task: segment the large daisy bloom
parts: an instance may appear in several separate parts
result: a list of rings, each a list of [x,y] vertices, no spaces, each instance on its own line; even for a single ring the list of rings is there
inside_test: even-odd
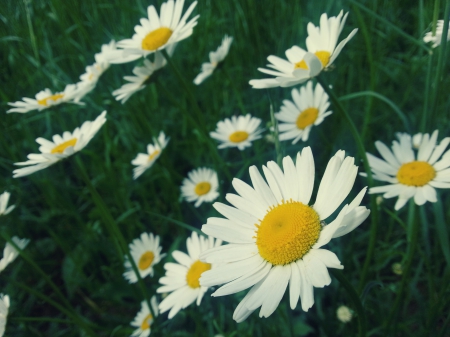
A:
[[[7,321],[7,318],[10,305],[10,299],[8,295],[0,294],[0,337],[2,337],[4,334]]]
[[[184,0],[169,0],[161,5],[159,17],[154,6],[149,6],[147,10],[148,14],[148,19],[143,17],[140,21],[141,25],[134,26],[135,33],[131,39],[126,39],[118,42],[117,47],[123,50],[122,55],[115,52],[110,59],[110,63],[122,63],[132,61],[163,49],[172,44],[185,39],[193,33],[193,28],[197,23],[198,15],[193,18],[188,22],[186,21],[194,9],[197,3],[196,1],[191,4],[183,16],[181,17],[182,11],[184,4]]]
[[[401,209],[411,197],[417,205],[423,205],[428,201],[433,202],[437,202],[436,192],[435,188],[450,188],[450,149],[444,153],[450,141],[450,137],[446,137],[437,146],[438,129],[431,134],[421,134],[420,137],[415,137],[417,149],[417,154],[415,153],[413,139],[409,134],[403,133],[397,133],[399,141],[393,141],[392,147],[392,151],[383,143],[379,141],[375,142],[375,145],[382,157],[382,160],[367,152],[368,160],[375,179],[389,183],[388,185],[374,187],[370,188],[369,193],[383,193],[384,198],[399,197],[395,205],[395,210]]]
[[[150,310],[146,301],[141,302],[141,309],[134,319],[130,325],[137,328],[130,337],[148,337],[151,332],[151,326],[154,320],[154,318]],[[155,296],[153,296],[150,301],[154,315],[158,317],[158,304]]]
[[[218,191],[218,179],[217,174],[214,170],[207,168],[203,167],[191,171],[188,173],[188,177],[183,180],[181,188],[181,195],[189,202],[195,201],[194,207],[198,207],[204,202],[211,202],[216,199],[219,195]]]
[[[174,317],[179,311],[187,307],[195,301],[198,307],[200,304],[203,296],[209,287],[199,285],[199,279],[204,272],[213,268],[211,264],[200,261],[198,256],[205,250],[221,246],[221,240],[215,240],[211,237],[198,236],[197,232],[193,232],[186,242],[188,254],[177,250],[171,254],[177,263],[167,263],[163,266],[166,270],[166,275],[158,281],[163,285],[157,289],[157,293],[162,293],[171,292],[159,305],[160,313],[170,310],[168,317],[170,319]]]
[[[9,203],[10,193],[6,191],[0,195],[0,216],[9,214],[15,207],[15,205],[12,205],[8,207],[8,201]]]
[[[434,37],[432,32],[427,32],[424,36],[423,41],[426,43],[432,42],[433,43],[432,48],[436,48],[437,47],[441,44],[443,36],[443,34],[444,20],[438,20],[437,22],[436,31]],[[450,41],[450,26],[447,35],[447,41]]]
[[[160,260],[167,254],[161,254],[162,247],[160,245],[160,240],[159,236],[155,236],[151,233],[142,233],[140,238],[134,239],[130,245],[129,244],[130,253],[139,271],[141,278],[144,278],[148,275],[153,276],[153,266],[160,262]],[[124,265],[126,270],[122,275],[131,283],[136,283],[138,279],[127,256],[126,255]]]
[[[210,52],[209,55],[210,62],[203,63],[201,72],[196,77],[193,82],[197,85],[201,84],[204,80],[212,74],[220,62],[222,62],[228,54],[230,46],[233,41],[233,37],[229,37],[227,34],[223,39],[221,44],[216,51]]]
[[[279,133],[279,139],[283,141],[293,139],[292,144],[296,144],[300,139],[307,142],[312,126],[321,124],[326,117],[333,113],[327,110],[330,104],[328,100],[328,96],[319,83],[313,90],[312,82],[308,82],[306,86],[301,87],[300,90],[292,89],[292,97],[293,101],[288,100],[284,100],[280,112],[275,113],[275,118],[280,122],[278,126]]]
[[[3,257],[0,261],[0,272],[4,270],[7,266],[15,260],[19,254],[19,252],[13,245],[8,242],[7,242],[3,251]],[[27,246],[30,240],[28,239],[21,239],[15,236],[10,239],[22,250]]]
[[[260,306],[260,317],[268,317],[275,311],[289,284],[289,298],[291,310],[295,308],[300,297],[302,310],[306,311],[314,305],[313,287],[323,287],[330,284],[331,280],[327,268],[343,269],[337,256],[332,252],[322,247],[332,239],[346,234],[356,228],[366,219],[370,212],[365,206],[359,206],[367,188],[363,188],[351,203],[345,205],[334,219],[329,218],[346,199],[352,188],[357,174],[357,168],[354,164],[354,158],[345,155],[345,151],[339,150],[329,161],[319,187],[315,203],[310,205],[314,186],[315,168],[311,148],[307,147],[297,154],[296,164],[288,155],[283,160],[283,170],[273,161],[268,162],[263,168],[265,180],[254,165],[249,170],[253,187],[236,178],[232,182],[237,194],[227,194],[226,199],[233,207],[220,203],[214,203],[214,208],[226,218],[209,218],[202,228],[202,232],[230,243],[221,247],[209,250],[200,255],[200,259],[205,262],[221,264],[212,270],[205,272],[200,279],[201,286],[214,286],[226,283],[211,295],[220,296],[236,293],[245,289],[251,288],[234,312],[233,319],[240,323]]]
[[[164,149],[167,145],[170,139],[166,137],[163,131],[161,131],[157,139],[153,137],[153,144],[147,144],[147,153],[139,153],[135,159],[131,163],[136,166],[133,170],[133,179],[136,179],[143,174],[146,170],[150,168],[159,157]]]
[[[230,147],[236,147],[240,150],[243,150],[247,147],[251,147],[252,141],[261,138],[261,133],[264,129],[258,129],[261,122],[261,119],[253,117],[249,114],[242,116],[232,116],[231,119],[227,118],[217,123],[217,127],[215,131],[210,133],[211,137],[221,142],[221,144],[217,147],[220,149]]]
[[[14,178],[25,176],[46,168],[61,160],[66,158],[83,149],[95,135],[106,120],[106,111],[104,111],[93,121],[85,121],[81,127],[77,127],[72,133],[68,131],[65,132],[61,135],[54,135],[51,141],[40,137],[36,139],[36,142],[41,145],[39,149],[41,153],[28,155],[28,161],[15,163],[14,165],[27,167],[14,170],[13,175]]]

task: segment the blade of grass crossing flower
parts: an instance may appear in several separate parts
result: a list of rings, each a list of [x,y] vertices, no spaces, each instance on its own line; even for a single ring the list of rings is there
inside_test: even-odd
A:
[[[435,36],[436,32],[438,18],[439,14],[440,6],[440,0],[435,0],[434,5],[433,15],[432,26],[432,35]]]
[[[275,146],[277,157],[277,162],[280,167],[282,166],[282,160],[283,156],[281,150],[280,142],[279,140],[278,123],[276,119],[275,120],[273,105],[271,102],[270,107],[270,111],[271,121],[274,129],[273,133]]]

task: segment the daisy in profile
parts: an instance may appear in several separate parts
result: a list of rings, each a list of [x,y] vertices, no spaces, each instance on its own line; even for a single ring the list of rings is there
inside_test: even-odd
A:
[[[450,150],[445,151],[450,141],[450,137],[444,138],[437,146],[438,130],[435,130],[432,135],[424,134],[416,138],[417,153],[415,153],[413,140],[411,136],[405,133],[397,133],[399,141],[393,141],[392,151],[383,143],[379,141],[375,142],[375,146],[381,155],[382,160],[367,152],[368,160],[373,174],[373,178],[388,183],[387,185],[370,188],[369,193],[383,193],[384,198],[399,197],[395,205],[395,210],[401,209],[410,198],[414,198],[414,202],[418,205],[424,205],[427,201],[432,202],[437,202],[436,192],[435,188],[450,188],[450,177],[448,173],[450,166]]]
[[[5,329],[6,326],[8,313],[10,305],[10,299],[8,295],[0,294],[0,337],[4,335]]]
[[[135,33],[131,39],[126,39],[118,42],[117,47],[123,50],[122,54],[114,53],[110,59],[110,63],[122,63],[132,61],[163,49],[170,45],[185,39],[193,33],[193,27],[196,26],[199,14],[186,23],[188,18],[194,9],[197,3],[196,1],[192,3],[182,17],[181,16],[184,4],[184,0],[169,0],[161,5],[159,17],[154,5],[149,6],[147,10],[148,14],[148,19],[143,17],[140,21],[141,25],[134,26]]]
[[[146,301],[141,302],[141,309],[131,324],[131,326],[138,328],[132,333],[131,337],[148,337],[151,332],[151,326],[154,320],[154,318],[150,310]],[[158,304],[155,296],[153,296],[150,301],[154,315],[158,317]]]
[[[193,82],[197,85],[201,84],[204,80],[212,74],[220,62],[222,62],[228,54],[230,46],[233,41],[233,37],[229,37],[227,34],[223,39],[221,44],[215,52],[210,52],[209,55],[210,62],[202,63],[202,69],[199,75],[197,75]]]
[[[424,36],[423,40],[426,44],[427,43],[433,42],[432,48],[436,48],[437,47],[441,44],[443,36],[443,34],[444,20],[438,20],[437,23],[435,35],[434,36],[432,32],[427,32]],[[450,26],[447,35],[447,41],[450,41]]]
[[[236,147],[241,151],[247,147],[251,147],[252,141],[261,138],[261,133],[264,129],[258,129],[261,122],[261,119],[253,117],[249,114],[237,117],[232,115],[231,119],[227,118],[217,123],[216,131],[210,132],[210,136],[222,143],[217,147],[220,149],[230,147]]]
[[[328,96],[319,83],[313,90],[312,82],[308,82],[306,86],[301,87],[300,90],[292,89],[292,97],[293,101],[284,100],[280,112],[275,113],[275,118],[280,122],[278,126],[279,133],[279,138],[281,141],[293,139],[292,144],[296,144],[300,139],[307,142],[312,126],[321,124],[326,117],[333,113],[327,110],[329,106]]]
[[[160,260],[167,254],[161,254],[160,237],[151,233],[142,233],[140,238],[134,239],[129,246],[130,252],[142,278],[144,278],[148,275],[153,276],[153,266],[160,262]],[[138,279],[127,256],[126,255],[124,265],[126,270],[123,275],[130,283],[136,283]]]
[[[189,202],[195,201],[194,207],[198,207],[204,202],[211,202],[216,199],[219,195],[218,191],[218,179],[217,174],[214,170],[204,167],[193,170],[188,173],[188,177],[183,180],[181,188],[181,195]]]
[[[7,266],[15,260],[19,254],[18,250],[11,244],[7,242],[3,251],[3,257],[0,261],[0,272],[4,270]],[[30,240],[28,239],[21,239],[15,236],[10,239],[22,250],[27,246]]]
[[[66,158],[83,149],[95,135],[106,120],[106,111],[104,111],[93,121],[85,121],[81,127],[77,127],[72,133],[67,131],[60,135],[54,135],[51,141],[40,137],[36,139],[36,142],[41,145],[39,149],[41,153],[28,155],[28,161],[16,163],[14,165],[27,167],[14,170],[13,173],[13,178],[25,176],[46,168],[56,163],[61,160]]]
[[[15,207],[15,205],[12,205],[8,207],[8,201],[9,203],[10,193],[6,191],[0,195],[0,216],[9,214]]]
[[[200,285],[199,279],[204,272],[212,268],[211,264],[199,261],[199,255],[206,250],[215,247],[221,246],[221,240],[215,240],[211,237],[198,236],[197,232],[192,232],[191,236],[186,242],[188,254],[177,250],[171,254],[177,263],[167,263],[163,266],[166,270],[166,275],[159,280],[159,283],[163,285],[157,289],[157,293],[162,293],[171,292],[159,305],[160,312],[163,313],[171,309],[167,318],[172,319],[180,310],[184,309],[194,302],[199,306],[204,295],[208,288]]]
[[[275,311],[289,284],[289,298],[291,310],[295,308],[300,298],[302,310],[307,311],[314,303],[313,288],[329,285],[331,281],[327,268],[344,269],[339,260],[333,252],[323,248],[330,240],[346,234],[356,228],[366,219],[370,212],[365,206],[359,206],[367,188],[362,189],[352,202],[337,211],[352,189],[357,173],[357,168],[354,164],[354,158],[347,156],[341,149],[329,161],[320,184],[315,202],[311,204],[311,197],[314,187],[315,167],[311,148],[307,147],[297,154],[296,164],[288,155],[283,160],[283,171],[273,160],[263,167],[265,180],[254,165],[249,170],[253,187],[236,178],[232,182],[237,194],[227,194],[226,199],[233,206],[217,203],[212,206],[226,218],[209,218],[201,230],[208,235],[229,242],[229,244],[209,250],[200,255],[200,261],[220,264],[215,268],[204,273],[199,280],[202,286],[213,286],[225,284],[214,292],[211,296],[221,296],[236,293],[245,289],[251,288],[234,312],[233,319],[241,323],[255,310],[261,306],[260,317],[268,317]],[[335,211],[338,215],[333,219],[329,218]]]
[[[170,139],[166,137],[163,131],[161,131],[157,139],[153,138],[153,144],[148,144],[147,149],[147,153],[139,153],[135,159],[131,163],[136,166],[133,170],[133,179],[136,179],[143,174],[146,170],[150,168],[159,157],[164,149],[167,145]]]

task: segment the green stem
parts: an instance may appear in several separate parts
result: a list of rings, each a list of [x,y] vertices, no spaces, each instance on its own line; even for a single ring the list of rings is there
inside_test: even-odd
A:
[[[27,322],[50,322],[66,324],[74,324],[74,322],[70,320],[61,319],[46,317],[38,317],[40,318],[34,317],[8,317],[8,321]]]
[[[429,54],[427,69],[426,80],[425,85],[424,102],[423,111],[419,129],[422,133],[426,132],[427,128],[427,122],[430,108],[429,105],[430,90],[431,76],[433,64],[434,55],[433,53]]]
[[[275,146],[277,157],[277,162],[280,167],[282,166],[282,155],[279,137],[278,123],[274,115],[274,111],[273,106],[274,105],[270,104],[270,115],[272,124],[274,129],[273,134]]]
[[[433,15],[432,26],[432,36],[434,36],[436,35],[436,31],[438,18],[440,6],[440,0],[435,0],[434,5]]]
[[[236,86],[235,82],[231,77],[224,63],[222,67],[223,72],[230,83],[231,86],[236,97],[238,104],[242,114],[245,115],[247,114],[242,98]]]

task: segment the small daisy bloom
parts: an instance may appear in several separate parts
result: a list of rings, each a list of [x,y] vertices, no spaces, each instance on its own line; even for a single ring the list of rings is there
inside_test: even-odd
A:
[[[193,170],[188,173],[188,177],[183,180],[181,188],[181,193],[184,198],[189,202],[195,201],[194,207],[198,207],[204,202],[211,202],[216,199],[220,195],[217,191],[218,187],[218,180],[217,173],[213,170],[205,167]]]
[[[116,44],[113,39],[109,44],[104,44],[101,48],[101,52],[94,55],[95,59],[95,63],[91,65],[86,67],[86,72],[80,76],[80,80],[86,84],[90,84],[91,90],[95,87],[100,77],[110,66],[107,55],[112,52],[116,50]]]
[[[222,41],[222,43],[215,52],[210,52],[209,55],[210,62],[203,63],[201,73],[197,75],[193,82],[197,85],[201,84],[204,80],[212,74],[220,62],[222,62],[228,54],[230,46],[233,41],[233,37],[230,37],[226,34]]]
[[[193,28],[197,23],[198,15],[193,18],[188,22],[185,22],[196,6],[197,1],[193,2],[182,17],[181,16],[184,4],[184,0],[169,0],[161,5],[159,17],[153,4],[147,8],[148,15],[148,19],[143,17],[140,21],[141,25],[134,26],[135,33],[131,39],[126,39],[118,42],[117,47],[123,50],[121,55],[115,59],[110,59],[110,63],[122,63],[132,61],[163,49],[172,44],[185,39],[193,33]],[[113,56],[118,56],[116,51]]]
[[[428,134],[422,134],[417,144],[418,146],[417,154],[414,153],[412,137],[405,133],[397,133],[399,141],[393,141],[392,152],[383,142],[377,141],[375,145],[383,159],[380,159],[369,153],[367,155],[374,179],[390,183],[387,185],[370,188],[369,193],[383,193],[384,198],[399,197],[395,205],[395,210],[401,209],[407,202],[410,198],[414,198],[414,202],[418,205],[424,205],[427,201],[432,202],[437,202],[436,192],[435,188],[450,188],[450,149],[444,153],[450,141],[450,137],[444,138],[437,146],[438,130],[435,130],[431,136]]]
[[[426,43],[433,42],[432,48],[436,48],[437,47],[441,44],[443,36],[443,34],[444,20],[438,20],[437,22],[436,31],[434,37],[432,32],[427,32],[424,36],[423,41]],[[447,35],[447,41],[450,41],[450,25],[449,28]]]
[[[170,319],[174,317],[181,309],[184,309],[194,302],[199,306],[204,295],[208,288],[200,285],[199,280],[203,272],[215,267],[210,264],[199,261],[199,255],[206,250],[212,248],[221,246],[221,240],[215,240],[211,237],[198,236],[197,232],[192,232],[191,237],[186,240],[188,254],[177,250],[171,254],[177,263],[167,263],[163,266],[166,270],[166,275],[159,280],[161,287],[157,289],[157,293],[161,293],[172,292],[160,303],[159,308],[161,313],[170,310],[168,317]]]
[[[148,337],[151,332],[151,326],[154,320],[154,318],[150,310],[146,301],[141,302],[141,309],[131,324],[131,326],[138,328],[132,333],[131,337]],[[153,296],[150,301],[154,315],[158,317],[158,304],[155,296]]]
[[[2,337],[4,334],[7,321],[7,318],[10,305],[10,299],[8,295],[0,294],[0,337]]]
[[[13,165],[22,166],[28,166],[13,171],[13,178],[25,176],[46,168],[61,160],[66,158],[83,149],[95,135],[106,120],[106,110],[93,121],[85,121],[81,127],[77,127],[72,133],[67,131],[60,135],[54,135],[52,138],[53,141],[47,140],[41,137],[36,139],[36,142],[41,145],[39,149],[41,153],[28,155],[28,161],[16,163]]]
[[[0,216],[9,214],[15,207],[15,205],[12,205],[8,207],[8,201],[9,203],[10,193],[6,191],[0,195]]]
[[[161,131],[157,139],[153,137],[153,144],[147,144],[147,153],[139,153],[135,159],[131,163],[136,166],[133,170],[133,179],[136,179],[143,174],[146,170],[150,168],[159,157],[164,149],[167,145],[170,139],[166,137],[163,131]]]
[[[308,82],[306,86],[301,87],[300,90],[292,89],[292,97],[293,101],[288,100],[284,100],[280,112],[275,114],[275,118],[280,122],[278,126],[279,134],[279,138],[281,141],[293,139],[292,144],[296,144],[300,139],[307,142],[312,126],[321,124],[326,117],[333,113],[327,110],[330,104],[328,100],[328,96],[319,83],[313,90],[312,82]]]
[[[220,264],[215,268],[204,273],[199,280],[202,286],[214,286],[226,283],[211,295],[220,296],[236,293],[245,289],[251,288],[234,312],[233,319],[240,323],[260,306],[260,317],[268,317],[275,311],[289,284],[289,299],[291,309],[295,309],[300,298],[302,310],[307,311],[314,303],[313,288],[329,285],[331,281],[327,268],[344,269],[334,252],[321,248],[332,239],[346,234],[356,228],[366,219],[370,212],[365,206],[359,206],[367,188],[363,188],[351,203],[345,205],[338,213],[337,211],[352,189],[357,173],[357,168],[354,164],[354,158],[346,156],[344,151],[340,150],[330,160],[320,183],[315,203],[310,205],[314,185],[315,169],[311,148],[307,147],[297,154],[296,164],[288,155],[283,160],[283,170],[272,160],[263,169],[266,181],[255,166],[250,167],[249,172],[253,187],[236,178],[231,183],[238,194],[227,194],[226,199],[233,207],[216,202],[213,207],[226,218],[209,218],[201,230],[208,235],[228,242],[230,244],[209,250],[200,255],[200,261]],[[333,219],[329,218],[336,211],[338,215]]]
[[[336,313],[338,320],[342,322],[343,323],[347,323],[351,321],[353,316],[353,312],[347,306],[343,305],[342,305],[337,309]]]
[[[236,147],[241,151],[247,147],[251,147],[252,143],[251,142],[257,139],[261,138],[261,133],[264,129],[258,129],[261,122],[261,119],[253,117],[249,114],[237,117],[232,115],[231,119],[227,118],[223,121],[219,121],[215,132],[210,132],[211,137],[221,142],[218,148],[221,149],[229,147]]]
[[[0,261],[0,272],[4,270],[7,266],[15,260],[19,254],[19,253],[13,245],[8,242],[7,242],[3,251],[3,257]],[[15,236],[10,239],[22,250],[27,246],[30,240],[28,239],[21,239]]]
[[[160,260],[167,254],[161,254],[160,237],[151,233],[142,233],[140,237],[134,240],[129,246],[130,252],[142,278],[144,278],[148,275],[153,276],[153,266],[160,262]],[[124,265],[126,270],[123,275],[130,283],[136,283],[138,279],[127,256],[126,255]]]

